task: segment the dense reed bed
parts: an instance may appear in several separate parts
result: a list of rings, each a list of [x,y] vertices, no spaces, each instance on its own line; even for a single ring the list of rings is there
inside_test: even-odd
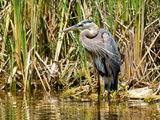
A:
[[[71,88],[77,88],[68,93],[81,94],[83,93],[88,94],[96,88],[96,81],[98,78],[89,56],[82,47],[78,39],[79,32],[60,33],[60,30],[77,23],[82,20],[87,19],[91,19],[100,27],[108,29],[113,35],[117,43],[122,56],[122,61],[121,70],[119,78],[119,90],[125,90],[148,86],[153,89],[156,94],[158,94],[160,89],[160,9],[160,4],[159,0],[119,0],[115,1],[111,0],[89,0],[91,1],[83,0],[51,0],[53,1],[45,0],[1,0],[0,3],[0,74],[0,89],[12,91],[22,90],[29,93],[31,89],[42,88],[46,93],[56,90],[71,90]]]

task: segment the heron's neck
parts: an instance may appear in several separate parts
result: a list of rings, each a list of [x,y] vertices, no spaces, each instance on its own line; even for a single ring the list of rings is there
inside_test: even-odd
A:
[[[94,26],[89,29],[87,29],[83,30],[81,34],[85,37],[89,39],[91,39],[95,38],[98,34],[99,30],[97,26]]]
[[[91,51],[94,47],[95,49],[95,38],[98,34],[99,32],[99,28],[96,26],[91,27],[93,28],[83,30],[80,34],[80,40],[84,48],[85,48],[89,51]]]

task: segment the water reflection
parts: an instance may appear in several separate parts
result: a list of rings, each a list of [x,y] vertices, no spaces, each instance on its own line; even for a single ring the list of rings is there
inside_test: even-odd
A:
[[[63,100],[53,96],[38,94],[32,95],[34,96],[29,99],[25,97],[26,96],[7,94],[5,93],[4,95],[0,96],[0,120],[4,120],[8,119],[15,120],[107,120],[138,120],[151,119],[155,120],[160,119],[160,103],[149,104],[139,100],[139,101],[117,102],[112,102],[111,106],[109,107],[107,103],[108,102],[103,102],[99,103],[95,102],[83,102],[69,101]]]

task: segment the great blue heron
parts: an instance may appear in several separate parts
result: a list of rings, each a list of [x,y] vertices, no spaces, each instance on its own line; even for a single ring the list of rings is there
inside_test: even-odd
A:
[[[105,85],[105,90],[109,91],[108,92],[108,100],[110,97],[110,91],[113,90],[117,90],[118,88],[118,76],[120,69],[120,65],[121,57],[117,47],[117,45],[111,34],[108,30],[103,29],[99,29],[97,25],[93,22],[89,20],[84,20],[77,24],[68,28],[65,29],[61,32],[69,31],[77,29],[81,29],[80,36],[80,40],[83,46],[90,54],[93,60],[94,64],[98,71],[104,81]]]

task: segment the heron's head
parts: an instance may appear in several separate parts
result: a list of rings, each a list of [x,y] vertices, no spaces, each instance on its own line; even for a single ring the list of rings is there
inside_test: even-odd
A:
[[[96,24],[90,20],[86,20],[82,21],[77,24],[67,28],[61,31],[61,32],[65,32],[74,30],[78,30],[89,29],[92,27],[96,26]]]

